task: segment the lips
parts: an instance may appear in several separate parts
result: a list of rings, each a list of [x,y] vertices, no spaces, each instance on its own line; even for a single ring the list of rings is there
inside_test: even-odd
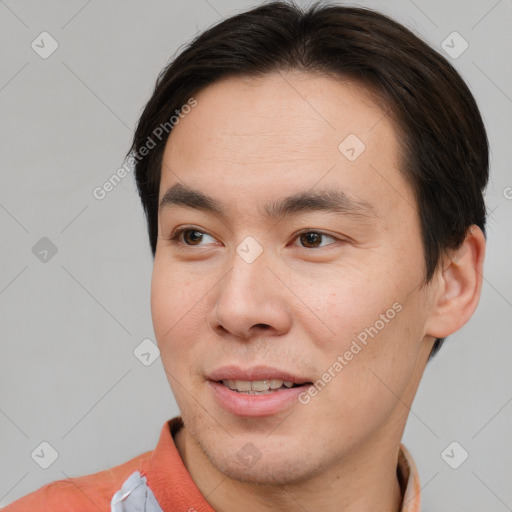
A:
[[[207,375],[208,380],[215,382],[220,382],[224,380],[253,381],[259,381],[275,379],[299,385],[312,383],[312,379],[306,376],[303,376],[269,366],[256,366],[244,368],[233,365],[229,365],[218,368]]]
[[[263,417],[278,414],[297,403],[299,395],[313,385],[310,378],[299,374],[269,366],[254,366],[247,368],[231,365],[218,368],[207,375],[209,387],[217,404],[231,415],[242,417]],[[274,386],[281,382],[284,384],[278,389],[269,389],[265,391],[256,390]],[[248,384],[252,389],[248,390]],[[237,388],[243,388],[242,392]]]

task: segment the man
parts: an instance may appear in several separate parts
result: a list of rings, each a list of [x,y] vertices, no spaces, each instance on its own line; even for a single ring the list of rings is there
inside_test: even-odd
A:
[[[485,248],[485,206],[482,193],[488,178],[487,136],[476,103],[464,82],[446,60],[402,26],[375,11],[337,6],[315,6],[305,12],[279,1],[230,18],[204,32],[164,70],[139,122],[130,155],[147,219],[154,264],[151,300],[153,323],[162,361],[181,414],[164,425],[157,448],[107,472],[51,483],[4,510],[223,511],[420,511],[420,484],[414,461],[401,441],[410,406],[427,363],[446,337],[464,325],[474,312],[480,296]]]

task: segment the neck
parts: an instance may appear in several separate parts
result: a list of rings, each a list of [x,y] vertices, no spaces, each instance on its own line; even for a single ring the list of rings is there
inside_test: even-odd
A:
[[[318,510],[325,512],[361,512],[377,510],[384,512],[400,512],[402,496],[397,476],[397,458],[400,440],[392,444],[380,442],[376,439],[346,455],[336,466],[323,468],[307,480],[285,485],[264,485],[237,481],[227,477],[216,469],[201,449],[194,441],[185,426],[176,434],[175,443],[186,467],[198,488],[216,512],[230,512],[242,509],[246,512],[264,512]]]

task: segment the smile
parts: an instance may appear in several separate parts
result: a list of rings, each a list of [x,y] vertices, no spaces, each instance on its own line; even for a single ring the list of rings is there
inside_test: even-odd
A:
[[[222,380],[222,384],[232,390],[240,393],[251,394],[268,394],[298,386],[290,381],[285,381],[278,379],[268,379],[266,380],[249,381],[237,380]]]

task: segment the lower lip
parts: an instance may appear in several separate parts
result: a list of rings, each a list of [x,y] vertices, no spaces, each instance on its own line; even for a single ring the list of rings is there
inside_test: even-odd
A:
[[[220,405],[227,411],[238,416],[253,417],[267,416],[275,414],[281,411],[286,407],[298,401],[298,396],[302,393],[306,392],[312,384],[300,386],[260,395],[251,395],[234,391],[225,386],[221,383],[212,381],[208,381]]]

